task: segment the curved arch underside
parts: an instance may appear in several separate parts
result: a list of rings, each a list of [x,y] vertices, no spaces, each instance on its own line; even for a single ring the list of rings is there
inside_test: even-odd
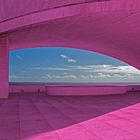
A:
[[[11,1],[5,0],[0,0],[0,8],[2,15],[0,18],[0,32],[1,36],[6,36],[9,41],[9,48],[10,50],[35,47],[52,46],[76,48],[82,49],[89,50],[101,53],[117,58],[123,61],[140,69],[140,38],[140,1],[138,0],[85,0],[60,0],[59,2],[56,0],[52,1],[40,0],[27,0],[23,2],[22,0],[15,0]]]

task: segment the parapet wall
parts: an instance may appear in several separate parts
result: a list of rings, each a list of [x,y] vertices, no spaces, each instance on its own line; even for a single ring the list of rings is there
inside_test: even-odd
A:
[[[9,92],[12,93],[38,93],[43,92],[49,95],[65,96],[76,95],[104,95],[121,94],[125,94],[129,92],[133,92],[140,91],[140,85],[125,85],[119,86],[121,85],[115,86],[111,86],[113,85],[108,86],[104,85],[98,86],[87,86],[89,85],[81,86],[75,86],[71,85],[67,86],[58,85],[54,86],[36,85],[11,85],[9,89]]]
[[[10,93],[32,93],[35,92],[33,93],[42,92],[46,92],[46,87],[43,85],[10,85],[9,90]]]

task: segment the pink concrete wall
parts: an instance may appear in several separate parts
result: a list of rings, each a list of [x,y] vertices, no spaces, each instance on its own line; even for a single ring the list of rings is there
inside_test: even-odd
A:
[[[140,92],[140,85],[130,85],[132,86],[127,86],[127,91],[130,92],[136,91],[137,93],[137,91]]]
[[[66,96],[73,95],[107,95],[118,94],[122,94],[126,93],[126,87],[124,86],[47,86],[46,89],[47,94],[50,95],[62,95]]]
[[[140,31],[139,29],[140,25],[140,15],[138,12],[140,8],[140,0],[107,0],[103,1],[97,0],[89,0],[91,2],[85,3],[89,1],[87,0],[57,0],[53,1],[47,0],[25,0],[27,1],[19,0],[0,0],[0,33],[6,33],[8,32],[7,36],[9,40],[9,50],[34,47],[45,46],[51,46],[66,47],[77,48],[94,51],[112,56],[140,69],[140,62],[139,64],[140,56],[140,39],[139,41]]]
[[[8,53],[7,38],[0,38],[0,98],[7,98],[9,93],[8,90],[9,92],[8,76],[9,75],[8,72],[9,71],[8,66],[9,56],[8,58],[9,54]]]
[[[1,12],[0,21],[0,31],[2,32],[10,30],[15,29],[19,27],[27,26],[33,24],[46,21],[47,20],[59,18],[61,17],[62,18],[66,16],[72,16],[82,14],[84,14],[88,12],[99,12],[127,10],[137,10],[140,8],[140,4],[139,0],[89,0],[41,0],[27,0],[23,2],[23,0],[10,0],[12,1],[5,0],[1,0],[0,3],[0,14]]]
[[[10,86],[9,91],[9,93],[33,93],[46,92],[46,90],[45,86],[35,85],[17,85],[19,86],[15,85],[11,85],[13,86]],[[41,91],[38,91],[39,90]]]
[[[35,85],[11,85],[9,89],[10,94],[11,93],[38,93],[38,89],[40,90],[39,92],[43,92],[49,95],[62,95],[66,96],[71,95],[102,95],[119,94],[124,94],[130,92],[136,91],[140,91],[140,85],[132,85],[126,86],[128,85],[120,86],[102,86],[70,86],[53,86]],[[22,91],[23,89],[23,92]]]
[[[76,48],[94,51],[108,55],[123,61],[139,69],[140,69],[140,62],[139,64],[140,56],[140,39],[139,41],[140,31],[139,29],[140,25],[140,15],[136,13],[140,8],[140,0],[113,0],[100,2],[99,1],[88,3],[73,5],[66,6],[59,8],[55,8],[53,9],[25,15],[22,17],[17,17],[12,20],[5,21],[0,23],[0,31],[3,32],[9,30],[17,29],[17,30],[8,34],[9,42],[9,46],[10,50],[25,48],[40,47],[48,46],[65,47]],[[18,30],[19,27],[25,27],[22,29]],[[27,5],[27,9],[31,7]],[[23,3],[23,7],[26,8]],[[61,2],[66,2],[61,0]]]
[[[27,15],[34,13],[51,9],[54,9],[60,7],[71,5],[83,3],[88,2],[93,2],[96,0],[25,0],[23,3],[23,0],[9,0],[11,1],[5,0],[0,0],[0,12],[2,16],[0,18],[0,22],[7,20],[12,20],[13,18]]]

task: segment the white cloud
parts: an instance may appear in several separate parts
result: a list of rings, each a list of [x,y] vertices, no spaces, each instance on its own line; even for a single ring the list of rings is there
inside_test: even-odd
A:
[[[12,79],[18,79],[19,77],[15,75],[9,75],[9,78]]]
[[[72,63],[76,63],[78,61],[74,59],[67,56],[63,54],[62,54],[59,56],[67,61],[67,62]]]
[[[66,71],[74,72],[78,72],[93,73],[100,75],[100,73],[103,73],[107,75],[107,74],[114,75],[112,74],[125,75],[140,75],[140,71],[137,69],[131,66],[120,66],[104,65],[86,65],[82,66],[69,66],[53,67],[33,67],[29,69],[38,70],[46,70],[57,71],[61,71],[68,72]],[[70,60],[73,61],[75,60]]]
[[[19,55],[16,55],[16,58],[21,60],[22,59],[24,58]]]
[[[74,70],[80,71],[84,71],[89,73],[89,72],[93,73],[91,72],[101,73],[99,72],[104,73],[125,73],[136,74],[140,74],[140,71],[137,69],[131,66],[119,66],[105,65],[85,65],[83,66],[69,66],[69,69]]]
[[[29,69],[36,70],[45,70],[58,71],[67,71],[68,69],[64,67],[33,67]]]
[[[10,80],[14,79],[12,80],[17,79],[27,79],[32,77],[28,76],[20,76],[14,75],[10,75],[9,78]]]
[[[79,76],[83,79],[89,79],[92,78],[90,79],[95,78],[95,75],[91,74],[90,74],[86,74]]]
[[[63,54],[61,54],[60,57],[64,59],[67,59],[69,57]]]
[[[135,68],[131,66],[121,66],[103,65],[81,65],[77,66],[71,66],[45,67],[34,67],[30,69],[43,71],[42,74],[44,73],[44,75],[41,76],[43,77],[37,77],[45,80],[60,81],[76,81],[98,82],[102,82],[106,81],[109,82],[114,81],[121,82],[126,81],[131,82],[140,82],[140,71]],[[45,75],[45,71],[45,70],[49,70],[51,71],[47,71],[48,75]]]
[[[69,75],[61,76],[64,78],[69,78],[76,79],[78,77],[75,75],[71,75],[73,74]]]
[[[76,79],[78,77],[75,75],[70,74],[72,75],[51,75],[47,74],[46,76],[42,76],[41,78],[50,79],[66,79],[71,78],[72,79]]]
[[[66,60],[70,63],[76,63],[78,61],[74,59],[70,59],[70,58]]]
[[[67,75],[68,75],[68,72],[65,72],[62,74]]]

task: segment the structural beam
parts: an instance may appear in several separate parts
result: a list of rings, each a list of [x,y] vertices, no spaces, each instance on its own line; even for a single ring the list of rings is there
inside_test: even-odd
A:
[[[0,98],[7,98],[9,93],[9,82],[8,78],[9,72],[8,66],[9,60],[9,52],[7,38],[0,38]]]

